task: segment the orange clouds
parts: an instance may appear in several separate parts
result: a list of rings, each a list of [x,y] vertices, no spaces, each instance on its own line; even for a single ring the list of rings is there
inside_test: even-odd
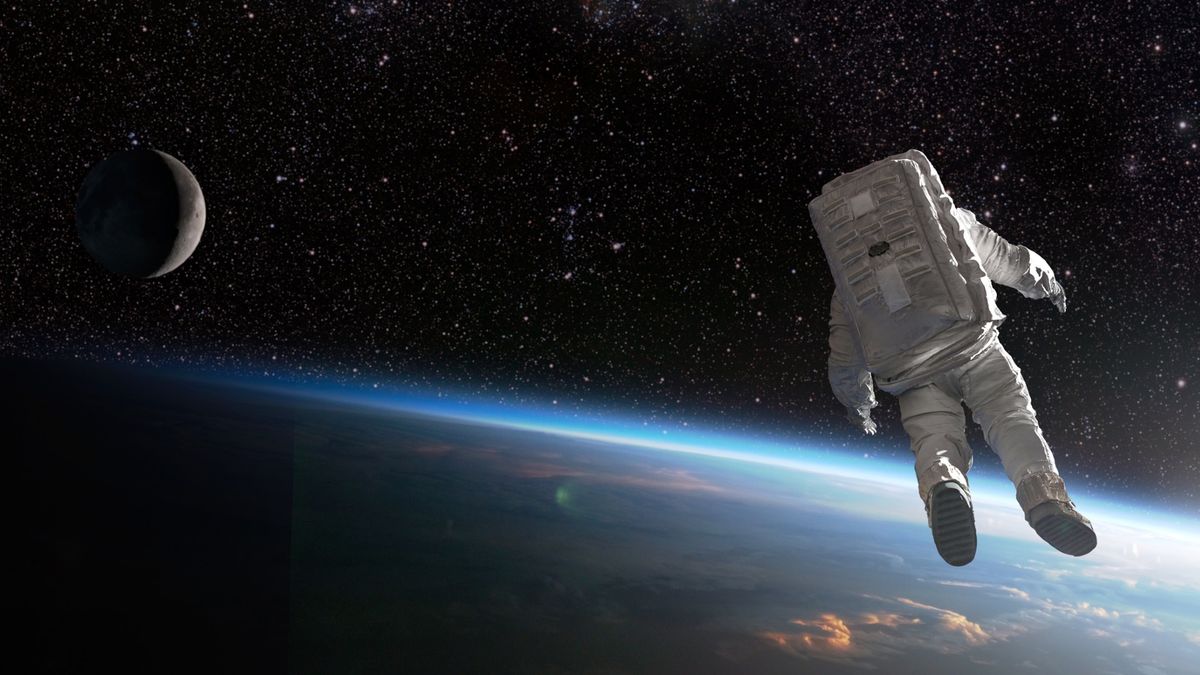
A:
[[[867,613],[862,615],[862,620],[865,625],[877,625],[887,627],[894,627],[902,625],[920,624],[922,619],[915,617],[908,617],[893,613]]]
[[[980,645],[991,641],[991,636],[977,623],[970,620],[964,615],[952,611],[917,602],[907,598],[899,597],[897,601],[903,604],[935,613],[938,617],[939,625],[948,632],[959,634],[969,645]]]
[[[810,629],[794,633],[774,632],[763,632],[760,637],[779,647],[793,653],[813,651],[835,652],[840,653],[849,651],[853,645],[852,632],[846,622],[835,614],[825,613],[815,620],[793,619],[790,623]]]
[[[1014,587],[966,581],[944,581],[941,585],[961,587],[1019,600],[1022,607],[1015,612],[986,616],[980,623],[959,612],[904,597],[886,597],[864,594],[860,597],[874,602],[863,607],[864,611],[850,615],[827,612],[787,621],[781,629],[755,633],[767,649],[779,649],[802,660],[817,659],[887,672],[886,661],[896,655],[921,650],[945,654],[969,654],[973,663],[981,663],[978,648],[1006,642],[1033,631],[1057,625],[1068,625],[1080,633],[1128,651],[1143,651],[1151,658],[1149,650],[1163,638],[1162,633],[1175,633],[1160,620],[1138,609],[1102,607],[1085,601],[1066,603],[1034,598],[1028,593]],[[1175,634],[1200,646],[1200,631],[1181,630]]]
[[[991,638],[978,623],[972,622],[963,615],[946,610],[940,617],[940,623],[947,631],[960,633],[969,644],[976,645],[987,643]]]
[[[959,652],[965,649],[1005,639],[1005,635],[994,635],[962,614],[905,598],[884,599],[880,601],[899,603],[915,610],[912,614],[887,611],[866,612],[847,619],[830,612],[823,613],[814,618],[797,618],[789,621],[795,630],[767,631],[757,634],[770,645],[794,655],[805,657],[813,656],[831,660],[858,663],[886,657],[896,651],[919,647],[944,652]]]
[[[852,640],[851,632],[844,620],[831,613],[825,613],[816,621],[807,621],[800,619],[793,619],[792,623],[797,625],[815,627],[824,634],[815,639],[823,640],[825,645],[829,648],[837,650],[844,650],[850,648]],[[806,639],[813,636],[805,634]]]

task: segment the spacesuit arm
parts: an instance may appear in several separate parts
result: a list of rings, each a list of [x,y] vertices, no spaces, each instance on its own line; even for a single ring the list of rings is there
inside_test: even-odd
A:
[[[956,215],[965,220],[981,259],[982,266],[992,281],[1018,290],[1027,298],[1040,299],[1063,293],[1061,287],[1056,280],[1053,270],[1041,256],[1024,246],[1011,244],[995,232],[978,221],[971,211],[955,207]]]
[[[828,369],[829,380],[836,398],[847,408],[847,419],[869,433],[873,433],[874,425],[870,421],[870,410],[878,405],[874,394],[873,377],[867,369],[863,351],[846,315],[840,300],[835,291],[831,303]]]

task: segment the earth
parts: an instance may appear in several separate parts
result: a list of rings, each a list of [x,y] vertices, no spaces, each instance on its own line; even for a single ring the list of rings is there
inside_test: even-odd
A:
[[[1081,509],[1095,521],[1101,545],[1085,559],[1065,557],[1035,538],[1003,484],[974,477],[980,533],[978,556],[964,569],[947,566],[934,550],[909,468],[875,467],[795,448],[793,457],[723,447],[668,446],[633,437],[525,428],[460,415],[417,413],[367,393],[343,396],[130,369],[8,360],[2,370],[13,398],[8,408],[17,517],[19,649],[42,670],[76,671],[111,664],[128,671],[229,670],[312,673],[944,673],[1200,673],[1200,534],[1195,520],[1077,496]]]

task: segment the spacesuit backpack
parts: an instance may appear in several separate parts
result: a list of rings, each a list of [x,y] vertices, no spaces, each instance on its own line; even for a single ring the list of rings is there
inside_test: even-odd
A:
[[[809,205],[810,218],[820,238],[844,311],[862,345],[868,369],[891,356],[909,350],[956,323],[981,319],[986,310],[980,302],[985,275],[939,178],[923,152],[912,150],[884,159],[830,181]]]

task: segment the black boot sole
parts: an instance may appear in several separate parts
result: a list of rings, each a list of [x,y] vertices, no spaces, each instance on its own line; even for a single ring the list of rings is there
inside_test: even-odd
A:
[[[936,548],[943,559],[952,566],[962,566],[971,562],[975,556],[977,545],[976,531],[972,507],[965,497],[955,489],[942,489],[931,498],[931,527]]]
[[[1097,544],[1097,538],[1092,528],[1087,524],[1066,515],[1054,514],[1040,519],[1033,528],[1042,539],[1061,552],[1077,557],[1085,555],[1094,549]]]

